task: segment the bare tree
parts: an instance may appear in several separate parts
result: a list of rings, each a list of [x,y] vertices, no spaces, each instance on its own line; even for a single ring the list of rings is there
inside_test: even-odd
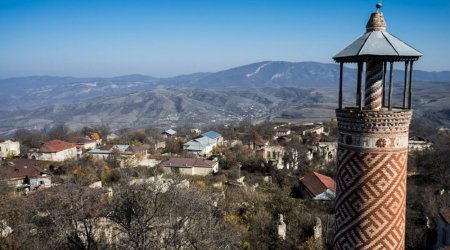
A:
[[[182,188],[177,181],[164,183],[158,182],[149,182],[127,186],[116,191],[113,201],[113,209],[109,218],[119,225],[120,233],[123,237],[118,247],[134,249],[179,249],[183,248],[194,249],[213,249],[231,247],[236,244],[235,237],[224,223],[222,216],[213,198],[203,191],[192,188]]]
[[[86,187],[76,183],[74,184],[64,184],[42,192],[39,192],[33,195],[34,200],[32,209],[33,213],[32,222],[39,227],[38,236],[50,239],[54,248],[97,249],[105,244],[100,232],[96,230],[101,222],[102,218],[106,216],[108,204],[108,198],[103,189],[95,189]]]

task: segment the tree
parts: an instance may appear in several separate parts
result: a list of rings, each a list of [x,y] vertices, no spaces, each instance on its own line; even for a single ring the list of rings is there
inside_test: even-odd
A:
[[[234,245],[237,241],[235,236],[224,222],[211,193],[204,194],[202,190],[193,188],[185,189],[179,187],[179,181],[162,183],[155,182],[130,185],[125,188],[117,189],[112,202],[113,206],[109,218],[117,224],[123,237],[118,244],[118,248],[137,249],[179,249],[183,248],[208,249],[226,248]]]
[[[84,136],[89,136],[93,133],[96,132],[93,128],[87,127],[86,126],[82,128],[81,133]]]
[[[44,137],[45,137],[43,133],[39,131],[23,129],[18,129],[15,133],[14,137],[16,140],[20,142],[20,154],[22,155],[26,155],[31,148],[39,148],[44,141]]]
[[[57,125],[49,130],[47,134],[47,139],[50,140],[58,139],[61,140],[66,140],[69,138],[69,134],[70,130],[69,129],[66,125],[62,124],[63,125]]]
[[[89,188],[78,183],[71,183],[55,187],[48,191],[44,192],[38,192],[34,198],[40,200],[34,203],[35,207],[35,224],[42,228],[42,238],[51,238],[54,242],[55,246],[83,249],[96,249],[101,246],[103,240],[100,234],[96,230],[102,219],[107,215],[108,201],[104,189],[95,189]]]
[[[94,128],[95,132],[100,133],[100,134],[102,137],[103,138],[107,138],[105,137],[111,133],[111,130],[109,126],[105,125],[98,125],[100,126],[95,126]]]
[[[171,153],[178,154],[182,152],[183,150],[182,144],[178,141],[170,139],[166,140],[166,145],[163,152],[166,153]]]

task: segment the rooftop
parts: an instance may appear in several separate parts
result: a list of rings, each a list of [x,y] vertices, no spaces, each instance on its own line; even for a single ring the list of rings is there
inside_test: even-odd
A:
[[[323,175],[313,171],[308,173],[300,179],[300,180],[307,189],[315,196],[316,196],[324,192],[328,189],[333,190],[331,191],[336,192],[336,184],[334,180],[331,177]]]
[[[217,133],[219,132],[213,131],[209,131],[202,134],[202,135],[206,137],[208,137],[212,139],[217,139],[217,138],[221,137],[221,134]]]
[[[169,129],[163,132],[164,133],[170,135],[175,135],[177,132],[176,131],[172,129]]]
[[[395,61],[410,60],[416,60],[423,55],[415,49],[398,38],[390,34],[386,30],[386,23],[382,13],[378,11],[381,5],[377,5],[377,11],[371,14],[366,27],[366,33],[364,34],[349,45],[332,58],[338,62],[353,62],[368,58],[379,57]]]
[[[52,140],[47,142],[46,142],[41,146],[39,150],[43,153],[54,153],[62,151],[68,149],[76,147],[76,144],[60,140]]]
[[[39,167],[36,160],[25,159],[19,158],[21,159],[15,159],[4,166],[0,166],[0,180],[22,179],[28,176],[28,178],[41,177],[46,176],[44,175],[50,176],[50,174]]]
[[[67,142],[79,144],[92,143],[96,141],[89,139],[91,138],[83,137],[73,137],[67,140],[69,141]]]
[[[177,158],[173,157],[168,160],[162,163],[161,162],[161,166],[170,167],[179,167],[190,168],[194,167],[211,168],[215,166],[213,165],[217,164],[217,162],[208,160],[206,160],[199,158]]]

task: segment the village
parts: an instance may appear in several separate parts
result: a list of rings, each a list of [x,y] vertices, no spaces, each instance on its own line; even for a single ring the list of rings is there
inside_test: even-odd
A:
[[[106,205],[138,187],[144,187],[144,192],[166,193],[172,189],[178,192],[194,191],[207,192],[204,203],[215,206],[222,205],[221,223],[243,226],[241,238],[229,241],[253,248],[259,244],[253,234],[257,226],[253,225],[262,215],[255,211],[257,205],[249,206],[247,199],[252,195],[258,202],[279,200],[279,204],[272,204],[265,215],[267,220],[260,230],[269,230],[273,244],[289,246],[307,244],[321,244],[326,246],[332,243],[333,201],[336,195],[336,184],[337,130],[335,120],[321,123],[295,124],[265,122],[257,124],[243,122],[235,125],[223,125],[204,129],[184,127],[172,128],[163,131],[155,129],[120,130],[113,133],[104,128],[94,129],[86,127],[79,131],[71,131],[63,126],[58,126],[45,134],[37,131],[19,130],[14,138],[0,142],[0,177],[3,193],[12,199],[31,200],[42,195],[50,197],[58,196],[62,192],[67,195],[92,195],[104,197]],[[96,214],[99,220],[92,221],[90,217],[71,222],[77,226],[68,226],[70,234],[75,234],[80,245],[91,242],[113,245],[130,238],[129,229],[116,220],[105,214]],[[410,152],[432,151],[433,145],[429,140],[416,136],[409,139]],[[4,240],[15,234],[11,221],[3,220],[0,237]],[[157,239],[147,241],[165,242],[164,235],[182,231],[187,224],[174,231],[172,224],[158,234]],[[92,228],[87,231],[78,224],[89,218]],[[74,189],[74,184],[82,186]],[[178,244],[188,244],[184,240]],[[43,211],[34,211],[42,215]]]

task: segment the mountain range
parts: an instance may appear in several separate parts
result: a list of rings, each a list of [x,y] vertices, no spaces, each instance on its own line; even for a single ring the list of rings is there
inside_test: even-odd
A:
[[[244,119],[270,119],[275,117],[313,119],[327,119],[334,116],[339,69],[339,65],[313,62],[274,62],[267,61],[242,66],[214,73],[198,73],[167,78],[159,78],[142,75],[130,75],[107,78],[85,78],[42,76],[0,79],[0,133],[12,133],[16,128],[45,129],[57,123],[67,123],[74,129],[84,125],[106,124],[114,128],[155,126],[175,126],[181,124],[195,124],[220,123],[236,121]],[[450,71],[436,72],[429,72],[417,70],[414,74],[415,86],[415,98],[417,105],[427,107],[427,116],[436,112],[429,120],[446,123],[448,114],[442,101],[450,86]],[[356,81],[356,69],[345,67],[344,76],[345,89],[353,88]],[[397,69],[394,73],[396,81],[401,81],[404,73]],[[428,92],[429,87],[440,88],[439,92]],[[346,99],[351,99],[353,93],[346,93]],[[439,103],[438,107],[429,103],[433,101]]]

